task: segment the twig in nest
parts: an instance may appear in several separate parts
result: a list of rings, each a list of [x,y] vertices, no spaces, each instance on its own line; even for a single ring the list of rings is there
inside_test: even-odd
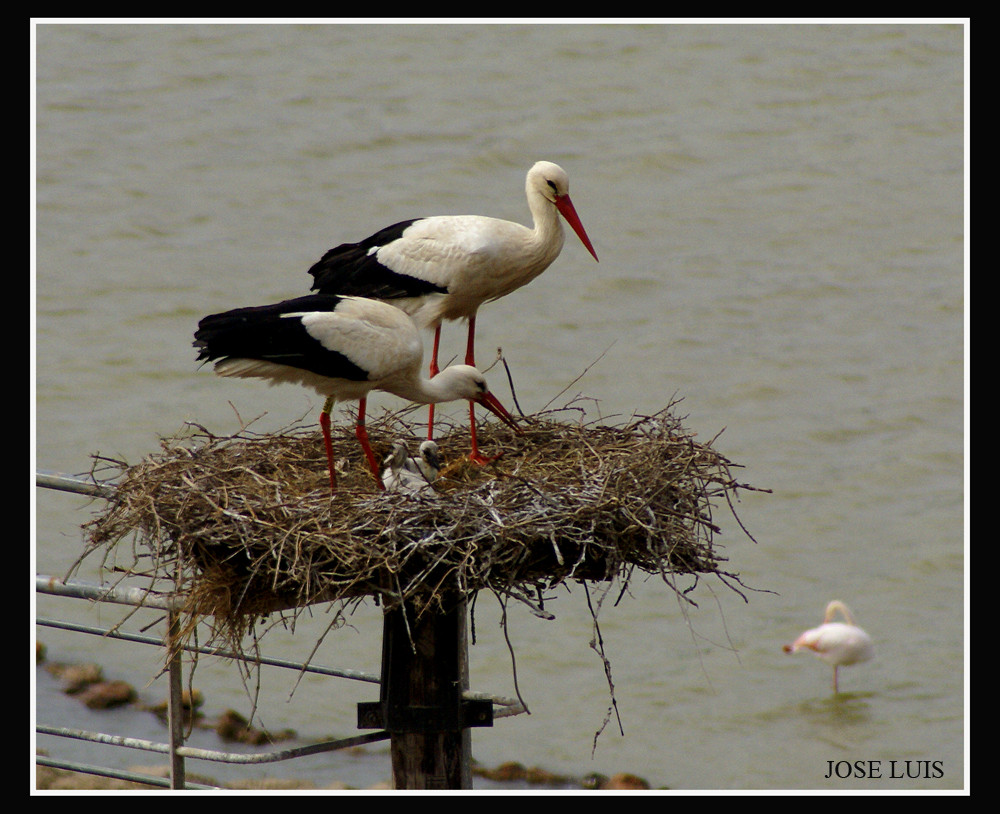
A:
[[[494,591],[501,608],[501,625],[504,637],[511,660],[511,666],[515,692],[519,703],[527,714],[531,714],[530,710],[521,695],[517,678],[516,659],[515,652],[509,637],[507,609],[506,605],[507,599],[501,596]]]
[[[595,636],[591,639],[590,646],[601,658],[609,688],[610,698],[610,705],[600,728],[595,732],[592,747],[592,757],[596,753],[597,741],[609,722],[612,710],[614,711],[621,735],[624,736],[624,731],[614,692],[614,685],[611,672],[611,664],[605,653],[603,640],[598,621],[598,613],[593,607],[588,586],[584,582],[584,590],[587,604],[592,616]],[[599,608],[603,601],[603,595],[598,604]]]
[[[597,364],[607,353],[613,347],[616,342],[612,342],[595,360],[588,365],[560,391],[545,404],[542,409],[543,411],[549,409],[554,402],[561,397],[573,386],[585,376],[593,366]]]

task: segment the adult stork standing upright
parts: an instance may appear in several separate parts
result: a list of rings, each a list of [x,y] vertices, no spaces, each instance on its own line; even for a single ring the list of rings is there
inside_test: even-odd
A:
[[[310,270],[314,290],[322,293],[361,296],[389,301],[412,316],[420,327],[435,329],[429,375],[437,375],[441,325],[444,320],[468,319],[468,334],[465,364],[475,367],[475,319],[480,306],[524,286],[544,271],[558,256],[565,240],[559,215],[565,218],[596,261],[598,257],[570,200],[568,176],[562,168],[546,160],[534,164],[526,176],[526,193],[534,228],[505,220],[475,215],[441,216],[405,220],[385,228],[358,243],[346,243],[329,250]],[[476,450],[475,415],[469,408],[474,461],[487,462]],[[433,404],[428,423],[428,438],[433,437]]]
[[[236,309],[203,317],[194,336],[199,361],[215,361],[214,370],[220,376],[262,378],[273,384],[288,382],[304,385],[327,397],[320,418],[328,460],[331,489],[337,489],[330,429],[330,413],[336,401],[359,400],[356,434],[379,487],[383,488],[377,460],[370,446],[364,422],[368,392],[378,389],[421,404],[465,399],[482,405],[517,430],[515,421],[490,391],[482,374],[472,366],[452,365],[428,380],[421,377],[423,350],[419,329],[406,313],[386,303],[354,296],[309,295],[269,305]]]

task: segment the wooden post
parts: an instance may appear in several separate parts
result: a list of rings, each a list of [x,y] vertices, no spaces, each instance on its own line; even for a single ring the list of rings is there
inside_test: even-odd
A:
[[[491,702],[463,701],[461,692],[468,687],[468,659],[466,629],[466,602],[458,598],[451,609],[436,613],[428,612],[418,618],[413,608],[408,605],[385,612],[384,619],[381,692],[378,704],[359,704],[359,728],[382,726],[391,733],[393,787],[399,789],[471,789],[471,737],[468,726],[492,726],[492,706]]]
[[[417,621],[411,614],[410,626],[404,616],[405,608],[389,612],[385,619],[388,634],[387,663],[383,663],[383,681],[388,690],[387,699],[390,718],[412,716],[410,722],[402,721],[405,727],[424,730],[394,732],[391,739],[393,787],[399,789],[471,789],[471,773],[465,756],[471,751],[469,732],[461,728],[458,720],[446,721],[448,710],[459,711],[463,686],[460,639],[464,639],[465,607],[463,603],[447,613],[426,614]],[[444,729],[426,729],[436,720],[440,726],[457,727]]]

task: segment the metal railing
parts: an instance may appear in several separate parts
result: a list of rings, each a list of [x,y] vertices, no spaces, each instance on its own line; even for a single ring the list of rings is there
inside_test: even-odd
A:
[[[182,653],[194,653],[340,678],[380,684],[380,677],[354,670],[333,668],[256,655],[251,657],[228,649],[190,644],[172,645],[179,632],[180,601],[167,595],[140,588],[63,579],[45,575],[36,575],[36,593],[162,610],[167,612],[168,630],[164,638],[109,629],[62,620],[37,618],[36,625],[87,635],[93,635],[164,648],[170,656],[167,665],[169,688],[167,710],[169,741],[164,743],[144,739],[36,723],[36,733],[169,755],[170,761],[170,778],[159,778],[112,768],[83,764],[42,755],[35,756],[37,765],[176,789],[209,789],[217,787],[186,782],[185,758],[245,765],[278,762],[389,739],[392,733],[383,729],[347,738],[326,741],[288,749],[250,753],[230,752],[184,746],[184,712],[182,702]],[[50,472],[37,472],[36,486],[102,498],[113,496],[114,486],[95,484],[72,476]],[[465,700],[493,702],[495,718],[519,714],[525,708],[516,700],[466,690],[462,695]]]

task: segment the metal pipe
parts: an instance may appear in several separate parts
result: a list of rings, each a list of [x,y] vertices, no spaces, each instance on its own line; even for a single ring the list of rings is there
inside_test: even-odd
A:
[[[140,588],[117,585],[105,585],[79,580],[65,580],[52,576],[37,574],[36,579],[36,592],[47,594],[152,608],[163,610],[182,610],[184,603],[183,599],[172,597]]]
[[[158,787],[169,788],[169,781],[164,778],[129,771],[53,759],[43,755],[36,755],[35,761],[37,765],[68,771],[105,777]],[[191,790],[218,790],[219,786],[194,783],[189,783],[184,788]]]
[[[168,613],[168,632],[164,643],[167,649],[169,689],[168,700],[168,715],[170,746],[170,776],[172,789],[185,789],[185,768],[184,757],[178,752],[184,743],[184,717],[182,695],[182,676],[181,649],[177,646],[180,635],[180,626],[179,615],[175,610]]]
[[[176,748],[177,754],[186,758],[238,764],[254,764],[274,762],[352,747],[389,739],[391,734],[385,730],[342,739],[322,742],[305,746],[271,752],[255,753],[234,753],[183,746]],[[142,739],[76,729],[38,725],[35,730],[40,734],[58,736],[161,753],[170,753],[171,745]]]
[[[380,683],[380,677],[359,671],[316,666],[282,659],[260,656],[250,656],[230,650],[212,647],[184,644],[183,650],[226,659],[239,660],[250,663],[298,670],[333,677],[344,678],[371,683]],[[40,618],[35,623],[39,625],[73,632],[84,633],[131,642],[160,646],[164,645],[162,639],[80,624]],[[512,702],[498,700],[502,704]]]
[[[96,497],[109,498],[114,495],[116,487],[112,484],[99,484],[85,480],[77,476],[43,470],[36,470],[36,486],[81,494]]]

